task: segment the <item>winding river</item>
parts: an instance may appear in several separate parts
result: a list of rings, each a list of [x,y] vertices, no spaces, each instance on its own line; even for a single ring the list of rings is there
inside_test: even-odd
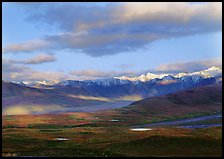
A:
[[[133,128],[152,127],[169,126],[176,126],[182,128],[204,128],[216,126],[222,126],[222,124],[200,124],[194,125],[193,122],[201,121],[205,120],[209,120],[213,119],[222,118],[222,114],[218,114],[214,115],[211,115],[199,117],[190,118],[184,119],[173,121],[158,122],[158,123],[147,124],[131,126]],[[182,124],[186,124],[183,126],[178,126]],[[185,123],[189,123],[189,125],[188,125]]]

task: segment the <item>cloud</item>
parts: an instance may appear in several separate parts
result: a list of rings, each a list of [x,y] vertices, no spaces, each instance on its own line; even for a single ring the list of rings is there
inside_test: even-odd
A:
[[[80,52],[95,57],[110,55],[132,51],[144,48],[149,44],[155,41],[162,39],[176,38],[186,36],[212,32],[221,31],[222,27],[222,3],[217,2],[205,3],[191,3],[161,2],[163,3],[152,2],[136,3],[131,2],[127,3],[112,3],[102,6],[96,5],[96,2],[91,5],[82,5],[74,3],[46,4],[39,5],[40,9],[35,10],[30,8],[29,5],[24,5],[29,9],[28,21],[36,22],[40,25],[45,24],[49,26],[55,26],[61,29],[61,33],[54,35],[43,37],[42,42],[36,44],[32,42],[10,45],[3,49],[6,52],[31,51],[29,50],[43,49],[47,50],[56,49],[66,49],[72,52]],[[36,45],[29,45],[32,43]]]
[[[118,64],[120,65],[116,65],[116,67],[123,70],[124,68],[125,70],[130,68],[134,66],[134,64]]]
[[[32,58],[25,60],[10,60],[10,62],[14,63],[29,64],[39,64],[43,63],[56,61],[56,59],[54,55],[50,54],[40,54]]]
[[[38,50],[49,47],[50,45],[51,44],[47,41],[43,40],[32,40],[34,41],[30,41],[18,44],[14,44],[8,45],[4,48],[3,48],[2,52],[5,53],[11,52],[15,53],[24,52],[31,52],[35,50]]]
[[[54,81],[58,80],[58,81],[66,79],[70,78],[68,77],[70,76],[62,72],[46,71],[37,71],[30,68],[26,66],[18,64],[15,64],[9,61],[10,60],[4,60],[3,58],[2,63],[2,79],[6,81],[35,81],[50,80]]]
[[[128,70],[118,71],[104,71],[92,69],[76,70],[71,71],[67,73],[62,72],[46,71],[37,71],[30,68],[26,66],[18,64],[15,64],[9,61],[3,59],[2,64],[2,79],[8,81],[37,81],[48,80],[52,81],[73,80],[87,80],[102,79],[115,77],[126,76],[131,77],[135,76],[139,76],[141,74],[146,74],[150,72],[157,73],[173,73],[188,72],[192,72],[201,70],[206,69],[212,66],[221,66],[222,64],[222,60],[220,59],[216,59],[199,61],[181,62],[173,64],[163,64],[157,67],[156,69],[148,71],[137,72]]]
[[[210,60],[194,61],[186,62],[171,64],[163,64],[158,66],[155,70],[155,71],[159,72],[168,73],[172,73],[187,72],[191,72],[203,70],[213,66],[221,66],[222,64],[222,60],[220,59],[212,59]]]
[[[89,30],[93,28],[98,28],[111,27],[111,23],[112,24],[121,24],[137,22],[140,23],[145,23],[158,26],[162,24],[172,27],[181,27],[177,25],[184,25],[182,26],[194,25],[198,26],[199,23],[204,23],[207,25],[215,25],[210,23],[211,21],[221,23],[222,17],[222,2],[213,3],[215,2],[207,3],[194,3],[182,2],[178,3],[174,2],[135,2],[130,2],[126,3],[109,3],[103,6],[96,5],[99,3],[93,3],[89,6],[84,3],[84,5],[80,5],[80,3],[63,3],[57,4],[51,3],[50,6],[47,2],[42,8],[41,12],[38,10],[29,10],[30,13],[28,17],[29,20],[38,22],[40,21],[52,25],[58,25],[61,29],[69,31],[78,30]],[[72,15],[80,15],[78,16],[70,16]],[[114,26],[112,26],[115,30]],[[154,27],[156,26],[149,26]]]
[[[207,25],[212,25],[208,23],[212,20],[217,21],[217,22],[221,20],[222,16],[221,11],[222,13],[222,3],[194,3],[194,4],[186,2],[185,3],[181,2],[178,3],[174,2],[165,2],[167,3],[161,2],[146,2],[142,3],[136,2],[132,2],[130,3],[123,3],[125,4],[120,6],[114,11],[120,11],[121,9],[123,14],[120,14],[120,12],[116,12],[115,14],[118,18],[116,20],[121,23],[126,23],[130,21],[134,21],[138,22],[143,21],[150,21],[150,22],[168,25],[172,24],[187,25],[191,24],[192,25],[199,25],[194,23],[194,22],[198,21],[198,23],[207,23]]]
[[[126,75],[131,76],[136,75],[136,72],[132,71],[103,71],[91,69],[87,69],[85,70],[75,70],[70,72],[70,74],[71,74],[75,77],[79,79],[85,80],[96,79],[106,78],[110,78],[118,76]]]
[[[137,74],[133,71],[104,71],[91,69],[79,70],[74,70],[67,73],[63,72],[45,71],[39,71],[32,69],[29,67],[19,64],[17,64],[13,63],[9,60],[2,59],[2,79],[6,81],[40,81],[47,80],[52,81],[73,80],[89,80],[106,78],[110,78],[112,77],[125,75],[132,76],[136,75]]]

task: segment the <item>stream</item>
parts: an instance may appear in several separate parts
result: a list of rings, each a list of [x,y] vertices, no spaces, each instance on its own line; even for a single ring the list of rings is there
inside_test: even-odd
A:
[[[191,122],[194,122],[213,119],[220,118],[222,118],[222,114],[217,114],[215,115],[209,115],[200,117],[196,117],[184,119],[173,121],[157,122],[158,123],[147,124],[131,126],[132,128],[149,127],[167,126],[174,126],[182,128],[204,128],[216,126],[222,126],[222,124],[199,124],[195,125]],[[185,124],[184,126],[179,126],[179,124]],[[189,123],[189,125],[185,125],[187,124],[185,123]]]

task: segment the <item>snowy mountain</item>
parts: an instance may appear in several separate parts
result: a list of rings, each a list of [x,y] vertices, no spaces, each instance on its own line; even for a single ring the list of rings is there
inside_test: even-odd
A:
[[[214,76],[222,74],[222,68],[217,66],[212,66],[214,67],[211,67],[205,70],[189,73],[183,72],[185,73],[179,73],[175,75],[171,74],[159,74],[147,73],[146,75],[142,75],[135,77],[126,77],[128,76],[114,77],[117,79],[124,80],[135,81],[139,81],[144,82],[149,81],[153,79],[161,79],[167,76],[172,76],[176,78],[180,78],[186,76],[193,76],[191,77],[196,78],[198,77],[194,75],[196,75],[200,76],[204,78],[214,77]]]
[[[215,77],[213,76],[221,75],[222,74],[222,70],[221,67],[220,67],[215,66],[211,67],[208,69],[202,71],[194,72],[188,75],[198,75],[203,77],[204,78]]]
[[[82,81],[72,80],[66,80],[58,82],[54,81],[45,81],[27,82],[27,81],[16,83],[25,86],[40,88],[53,88],[57,90],[73,94],[93,96],[108,97],[110,98],[126,96],[138,96],[145,97],[156,96],[165,94],[172,93],[186,89],[201,86],[208,85],[222,82],[222,68],[214,66],[213,67],[200,71],[188,73],[170,74],[159,74],[147,73],[147,74],[134,77],[130,77],[124,76],[105,79],[89,80]]]
[[[38,86],[49,86],[57,84],[59,81],[54,80],[56,81],[50,81],[44,80],[42,81],[21,81],[23,82],[19,81],[14,81],[16,82],[12,81],[12,82],[17,84],[22,85],[33,87]]]
[[[131,84],[129,83],[137,84],[151,81],[152,82],[158,80],[165,80],[167,81],[177,79],[184,81],[188,80],[189,78],[195,82],[199,81],[201,79],[209,78],[217,76],[222,76],[222,68],[217,66],[213,66],[205,70],[193,72],[190,73],[184,72],[176,74],[158,74],[150,73],[139,75],[141,76],[131,77],[123,76],[110,78],[106,79],[89,80],[83,81],[72,80],[58,81],[46,81],[48,80],[42,81],[25,81],[13,82],[20,85],[24,85],[33,87],[38,86],[75,86],[84,84],[91,85],[97,84],[100,85],[105,86],[118,85]]]
[[[147,73],[146,75],[141,75],[137,77],[132,77],[132,78],[125,76],[118,77],[114,77],[114,78],[122,80],[126,80],[131,81],[133,82],[138,81],[144,82],[149,81],[153,79],[157,79],[156,78],[160,79],[164,77],[170,75],[168,74],[157,74],[159,75],[151,73]]]

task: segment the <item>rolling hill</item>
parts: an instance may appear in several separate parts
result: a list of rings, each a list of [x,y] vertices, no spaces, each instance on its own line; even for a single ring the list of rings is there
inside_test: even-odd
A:
[[[217,113],[222,111],[222,84],[216,84],[214,85],[203,86],[182,91],[177,92],[172,94],[162,95],[164,96],[151,97],[135,102],[126,107],[120,109],[112,110],[106,112],[107,116],[104,115],[105,120],[115,119],[124,122],[129,124],[127,125],[140,124],[144,124],[162,121],[179,119],[180,118],[184,118],[193,117],[210,114]],[[96,114],[100,116],[100,113]]]
[[[90,106],[104,103],[106,101],[102,101],[94,99],[88,99],[88,100],[77,97],[64,92],[53,89],[45,89],[35,88],[24,86],[9,82],[6,82],[2,81],[2,106],[3,113],[9,114],[13,113],[14,114],[21,114],[26,113],[24,114],[41,113],[58,112],[63,112],[68,107],[76,107],[86,105]]]

